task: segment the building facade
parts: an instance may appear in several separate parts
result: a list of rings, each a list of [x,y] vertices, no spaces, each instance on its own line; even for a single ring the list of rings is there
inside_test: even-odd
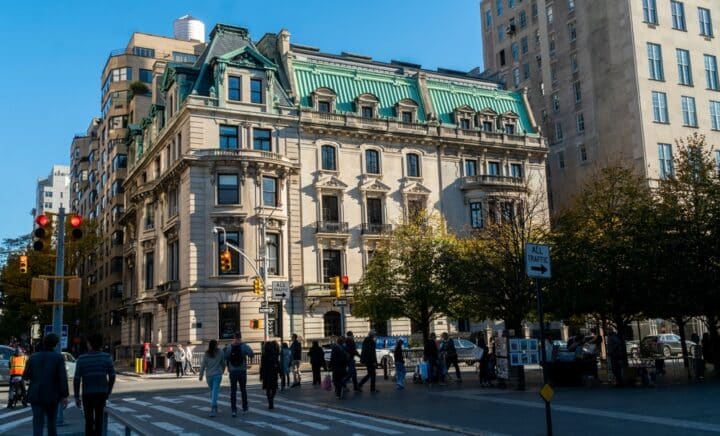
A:
[[[530,104],[550,147],[549,166],[550,208],[558,209],[568,205],[583,183],[602,167],[620,164],[633,166],[651,181],[671,175],[677,139],[686,138],[696,132],[704,134],[711,145],[720,145],[720,82],[718,78],[717,44],[714,33],[720,26],[720,4],[710,0],[612,0],[605,2],[574,0],[484,0],[480,3],[485,67],[511,89],[527,88]]]
[[[194,64],[169,63],[155,78],[156,88],[148,115],[130,135],[127,176],[123,184],[126,210],[120,221],[124,230],[122,344],[131,347],[147,341],[159,347],[176,342],[200,344],[212,339],[230,340],[236,330],[253,345],[263,340],[263,329],[251,328],[252,321],[260,318],[261,297],[252,291],[257,264],[265,252],[269,285],[275,281],[289,281],[293,289],[286,301],[271,301],[268,327],[270,338],[287,339],[293,332],[308,340],[338,336],[344,327],[363,335],[371,326],[370,320],[353,317],[352,290],[378,243],[415,211],[423,209],[442,215],[454,231],[463,232],[482,227],[487,220],[500,219],[501,211],[520,205],[530,193],[545,197],[545,149],[524,93],[503,91],[498,85],[461,72],[427,70],[406,62],[383,63],[355,54],[330,55],[311,47],[290,44],[290,33],[284,30],[253,43],[246,29],[218,24],[211,33],[209,43]],[[330,276],[349,276],[348,306],[341,310],[332,304]],[[405,319],[373,326],[387,334],[409,334],[414,328]],[[232,269],[223,271],[218,258],[228,242],[241,248],[248,258],[232,253]],[[435,327],[444,330],[458,328],[441,319]]]
[[[53,165],[52,170],[46,178],[38,178],[36,188],[36,198],[33,213],[34,218],[40,215],[48,213],[57,214],[61,207],[68,208],[70,195],[70,168],[65,165]]]
[[[101,241],[96,253],[89,255],[78,269],[84,279],[83,297],[86,302],[89,315],[87,330],[101,332],[107,344],[120,344],[120,314],[123,292],[123,230],[118,221],[124,212],[123,183],[126,177],[127,159],[127,143],[130,136],[130,128],[149,113],[153,93],[152,78],[162,70],[166,62],[193,63],[205,44],[201,43],[135,32],[125,48],[112,51],[103,68],[100,83],[100,117],[93,119],[85,133],[76,135],[71,144],[71,182],[73,198],[71,205],[72,211],[79,213],[87,220],[96,220]]]

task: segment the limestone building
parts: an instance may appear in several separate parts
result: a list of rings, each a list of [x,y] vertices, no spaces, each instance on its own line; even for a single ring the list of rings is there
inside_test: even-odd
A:
[[[511,89],[527,88],[530,104],[549,144],[549,183],[552,207],[561,208],[567,205],[584,181],[601,167],[621,163],[633,165],[652,182],[673,172],[673,156],[677,154],[675,141],[697,132],[706,135],[709,144],[720,145],[720,82],[718,78],[718,47],[714,33],[720,26],[720,3],[710,0],[619,0],[597,1],[575,0],[482,0],[480,6],[485,67]]]
[[[441,213],[456,232],[478,228],[524,201],[529,192],[545,196],[545,147],[523,93],[499,90],[498,85],[461,72],[445,70],[431,71],[407,62],[382,63],[357,54],[330,55],[312,47],[291,44],[287,30],[252,41],[246,29],[218,24],[213,29],[207,46],[194,64],[168,63],[155,80],[157,87],[148,116],[132,132],[124,190],[124,216],[122,344],[129,346],[148,341],[159,347],[174,342],[200,344],[214,338],[230,339],[234,330],[242,331],[244,339],[254,344],[263,339],[263,330],[250,328],[250,321],[260,318],[261,298],[252,291],[255,266],[266,251],[268,282],[289,281],[293,287],[289,300],[270,302],[269,337],[287,339],[292,332],[309,341],[341,334],[341,324],[363,335],[371,326],[370,321],[353,317],[352,286],[360,277],[377,244],[399,223],[419,208]],[[330,297],[329,280],[336,275],[348,275],[351,283],[344,318]],[[248,259],[233,253],[231,270],[223,271],[218,258],[227,241],[242,248]],[[389,334],[409,334],[413,328],[407,321],[397,320],[373,327]],[[444,320],[438,322],[438,328],[458,328]]]

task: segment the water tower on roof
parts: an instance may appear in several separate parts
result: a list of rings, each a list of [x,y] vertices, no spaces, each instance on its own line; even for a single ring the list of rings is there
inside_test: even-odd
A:
[[[180,17],[174,21],[174,38],[182,40],[191,41],[205,42],[205,27],[203,22],[189,15],[185,15]]]

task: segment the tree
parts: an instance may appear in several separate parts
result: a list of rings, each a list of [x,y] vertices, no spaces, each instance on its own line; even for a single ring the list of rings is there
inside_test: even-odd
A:
[[[602,169],[582,189],[574,203],[557,217],[552,236],[554,267],[550,303],[556,314],[566,318],[575,315],[590,315],[603,322],[610,321],[615,325],[623,343],[626,328],[641,312],[649,300],[650,264],[654,251],[657,221],[654,211],[652,193],[644,176],[636,174],[632,169],[616,166]]]
[[[376,250],[362,278],[355,289],[354,306],[354,315],[367,317],[375,321],[385,321],[389,319],[405,317],[420,326],[424,341],[428,339],[432,321],[443,315],[447,315],[455,284],[451,279],[450,273],[457,258],[457,238],[448,232],[444,221],[436,217],[421,215],[407,224],[399,225],[383,246]]]

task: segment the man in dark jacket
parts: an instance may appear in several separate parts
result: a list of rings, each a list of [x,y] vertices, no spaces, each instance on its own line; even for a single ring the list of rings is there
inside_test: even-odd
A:
[[[359,356],[352,331],[348,331],[345,340],[343,344],[344,350],[348,353],[349,357],[347,368],[348,371],[343,382],[345,386],[348,382],[348,381],[352,380],[355,393],[360,391],[358,383],[356,364],[355,360],[355,356]]]
[[[367,374],[359,381],[358,388],[360,391],[365,382],[370,379],[371,393],[375,393],[379,392],[376,388],[376,372],[377,360],[376,353],[375,334],[374,330],[370,330],[368,336],[364,339],[360,356],[361,362],[366,366]]]
[[[341,400],[343,393],[343,383],[346,373],[346,367],[348,359],[348,355],[342,348],[343,338],[338,338],[332,348],[330,361],[330,365],[332,372],[332,379],[335,390],[336,397]]]
[[[441,350],[444,354],[445,362],[445,367],[449,373],[450,368],[454,366],[456,374],[456,380],[458,383],[462,383],[461,373],[458,360],[458,355],[453,339],[449,337],[448,333],[444,332],[442,334]]]
[[[436,342],[436,337],[435,333],[431,333],[429,337],[424,346],[423,359],[428,362],[428,382],[432,383],[437,382],[438,360],[438,350]]]
[[[292,340],[290,348],[292,355],[292,360],[291,364],[293,375],[293,384],[289,387],[299,387],[301,382],[300,369],[300,365],[302,357],[302,347],[298,339],[297,334],[292,334]]]
[[[76,406],[83,409],[85,418],[85,435],[98,436],[102,435],[102,424],[105,405],[115,381],[115,371],[112,359],[108,353],[102,352],[102,335],[93,333],[87,340],[89,351],[78,358],[76,365],[73,383]],[[79,396],[82,383],[82,397]]]
[[[57,436],[56,422],[58,406],[61,402],[62,408],[66,406],[69,393],[64,359],[61,354],[54,350],[60,340],[57,335],[51,333],[43,339],[43,351],[34,353],[27,362],[23,376],[23,380],[29,380],[28,397],[33,413],[33,436],[42,436],[45,420],[47,416],[47,436]]]

